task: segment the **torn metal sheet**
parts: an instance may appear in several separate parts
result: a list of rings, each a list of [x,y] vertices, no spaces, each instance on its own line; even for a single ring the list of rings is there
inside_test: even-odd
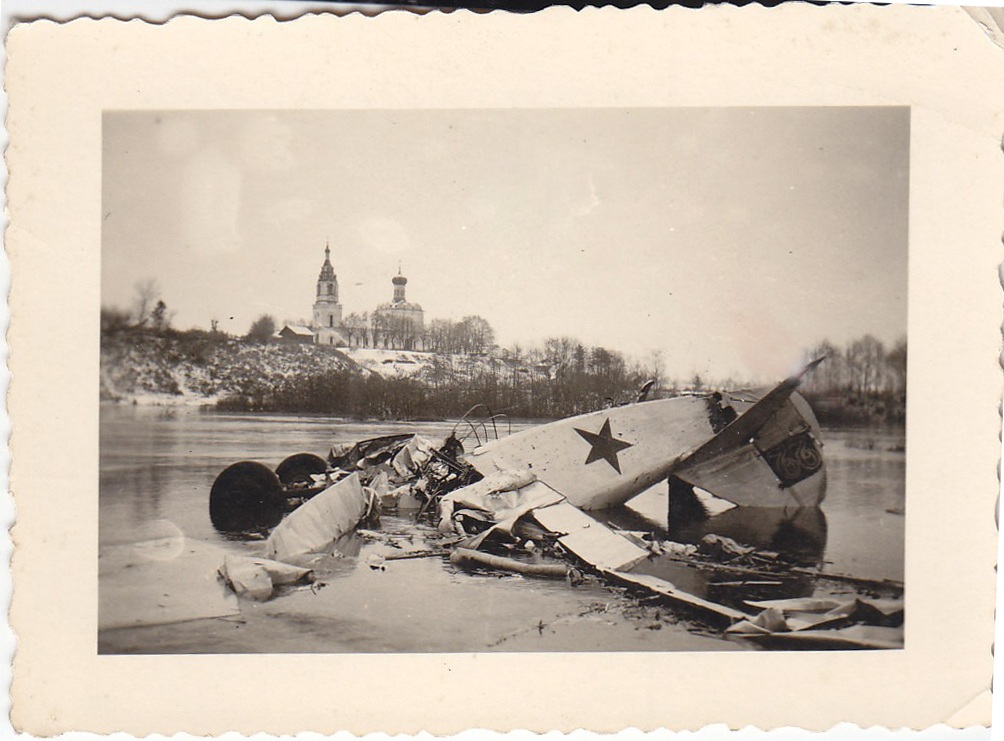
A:
[[[797,643],[807,646],[861,648],[901,648],[903,644],[903,600],[853,598],[844,600],[811,598],[753,601],[746,601],[749,606],[763,610],[755,617],[746,619],[730,627],[726,632],[762,643]]]
[[[361,485],[358,474],[352,474],[322,492],[301,506],[283,520],[273,531],[265,544],[265,557],[287,562],[310,553],[321,552],[334,541],[352,531],[368,512],[370,503]]]
[[[393,467],[397,474],[403,478],[407,478],[413,475],[427,463],[435,451],[435,443],[419,435],[415,435],[408,443],[401,448],[391,461]]]
[[[731,622],[752,617],[744,612],[701,598],[679,589],[670,582],[655,575],[630,573],[631,567],[645,560],[651,553],[619,533],[613,531],[572,505],[563,503],[533,510],[533,517],[548,530],[560,534],[558,541],[564,548],[595,568],[604,576],[620,583],[643,589],[666,598],[675,603]]]
[[[533,510],[533,518],[549,531],[560,534],[559,541],[565,548],[587,563],[602,571],[612,571],[625,570],[648,556],[649,552],[623,536],[609,529],[573,505],[564,502]]]
[[[865,625],[855,625],[846,628],[781,632],[767,632],[756,634],[745,633],[742,638],[767,646],[776,646],[784,648],[824,649],[900,649],[904,647],[904,631],[902,627],[888,627]]]
[[[455,491],[443,497],[440,502],[440,529],[447,532],[451,530],[450,523],[454,513],[461,509],[472,509],[487,512],[495,523],[494,527],[509,532],[516,519],[531,510],[560,502],[565,498],[541,482],[533,481],[532,476],[511,474],[505,474],[505,480],[496,479],[494,483],[488,477],[467,487]],[[500,490],[496,488],[501,485],[519,486],[510,490]]]
[[[824,598],[802,598],[775,600],[747,601],[746,604],[759,609],[775,608],[786,612],[830,612],[839,608],[845,610],[856,603],[867,606],[886,616],[891,616],[904,611],[904,601],[900,599],[883,599],[855,597],[850,599]]]

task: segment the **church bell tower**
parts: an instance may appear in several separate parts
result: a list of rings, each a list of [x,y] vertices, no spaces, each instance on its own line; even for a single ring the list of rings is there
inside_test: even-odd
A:
[[[325,252],[325,258],[318,278],[315,302],[313,308],[313,320],[314,340],[316,344],[334,345],[341,344],[343,340],[340,330],[342,325],[342,308],[338,298],[338,285],[337,278],[330,260],[330,248],[326,243]]]

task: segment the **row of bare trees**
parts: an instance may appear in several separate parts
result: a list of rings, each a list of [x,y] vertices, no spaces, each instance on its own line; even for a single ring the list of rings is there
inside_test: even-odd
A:
[[[871,335],[866,335],[841,346],[824,340],[806,352],[806,360],[824,356],[826,360],[809,374],[803,382],[802,391],[812,404],[821,423],[833,425],[885,424],[900,424],[905,422],[907,378],[907,342],[905,337],[898,340],[890,347]]]
[[[902,337],[890,348],[870,334],[852,341],[842,348],[828,341],[821,342],[806,352],[806,359],[826,356],[826,360],[811,373],[804,383],[805,390],[811,393],[833,394],[838,393],[862,395],[889,394],[905,394],[907,371],[907,341]]]
[[[446,319],[433,319],[426,328],[425,337],[426,350],[438,353],[477,355],[488,353],[495,347],[495,332],[487,320],[477,315],[465,317],[458,321]]]
[[[590,347],[571,337],[556,337],[536,345],[513,344],[506,348],[497,349],[488,356],[475,358],[447,354],[435,355],[431,369],[422,377],[434,398],[443,400],[442,413],[449,414],[459,406],[482,404],[494,410],[525,417],[552,417],[565,416],[632,400],[646,380],[658,380],[661,374],[661,359],[655,353],[647,364],[629,360],[619,352],[598,346]]]

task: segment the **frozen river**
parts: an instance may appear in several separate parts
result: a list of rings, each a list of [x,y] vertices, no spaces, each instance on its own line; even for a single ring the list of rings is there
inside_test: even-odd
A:
[[[465,573],[440,558],[394,561],[382,572],[364,566],[369,544],[361,544],[359,556],[343,559],[324,574],[324,589],[299,589],[264,603],[242,602],[239,617],[201,619],[146,627],[106,627],[100,630],[99,649],[104,653],[324,652],[658,650],[724,650],[748,648],[676,615],[661,605],[643,604],[595,580],[574,588],[563,581]],[[102,405],[100,439],[99,594],[104,610],[113,599],[116,612],[127,612],[150,591],[137,570],[118,565],[117,555],[134,544],[171,533],[182,534],[191,542],[234,554],[256,554],[262,543],[229,539],[214,531],[208,516],[208,493],[217,474],[235,460],[257,460],[273,467],[289,454],[305,451],[325,455],[332,445],[398,432],[416,432],[439,441],[453,428],[453,422],[374,423],[311,417],[215,414],[188,408]],[[782,551],[788,543],[815,551],[828,570],[873,579],[903,580],[905,472],[904,436],[902,430],[824,430],[829,486],[822,510],[785,520],[782,514],[719,520],[725,534],[741,541]],[[637,529],[667,527],[666,487],[658,487],[633,500],[629,509],[610,515],[613,522]],[[422,530],[406,517],[384,516],[382,528],[421,542]],[[187,574],[172,573],[183,582]]]

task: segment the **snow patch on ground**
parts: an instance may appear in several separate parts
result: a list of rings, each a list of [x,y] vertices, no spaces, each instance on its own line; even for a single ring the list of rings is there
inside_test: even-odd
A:
[[[366,348],[357,348],[346,352],[349,358],[362,367],[383,377],[415,377],[432,368],[435,356],[431,353],[413,351]]]

